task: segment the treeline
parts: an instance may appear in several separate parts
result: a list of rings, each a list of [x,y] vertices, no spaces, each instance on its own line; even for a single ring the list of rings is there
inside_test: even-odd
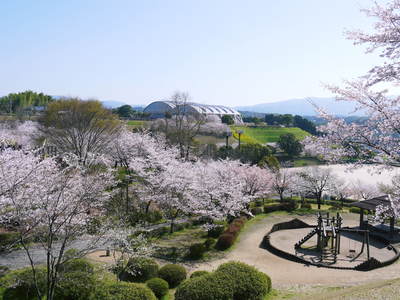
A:
[[[282,125],[287,127],[290,126],[297,127],[314,135],[318,134],[317,133],[316,125],[311,121],[303,117],[298,115],[286,114],[265,114],[264,118],[254,117],[256,116],[243,117],[243,121],[247,123],[252,123],[259,124],[263,122],[269,125]]]
[[[31,91],[24,91],[26,92],[15,93],[11,93],[6,96],[0,97],[0,112],[5,113],[16,113],[27,108],[36,108],[45,106],[54,100],[53,96],[46,95],[42,93],[38,93]]]

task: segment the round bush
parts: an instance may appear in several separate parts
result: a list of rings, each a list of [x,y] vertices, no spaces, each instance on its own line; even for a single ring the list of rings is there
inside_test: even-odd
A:
[[[86,260],[82,259],[78,258],[80,259],[72,259],[65,262],[61,265],[60,266],[60,272],[64,273],[75,272],[81,272],[94,274],[94,269],[93,265]]]
[[[55,292],[55,300],[88,300],[93,291],[95,286],[95,280],[94,275],[83,271],[75,271],[73,272],[69,272],[62,275],[56,287]]]
[[[3,296],[3,300],[29,300],[37,298],[37,294],[32,271],[30,267],[19,270],[13,271],[1,278],[0,286],[5,288]],[[45,290],[46,284],[46,269],[42,267],[36,267],[36,276],[39,290],[43,294]]]
[[[167,294],[169,289],[169,283],[164,280],[160,278],[152,278],[146,282],[146,285],[152,290],[154,294],[157,298],[161,298]]]
[[[205,242],[204,241],[204,245],[206,249],[206,250],[210,250],[215,243],[215,239],[213,238],[207,238]]]
[[[234,291],[233,281],[229,277],[222,273],[217,274],[215,273],[200,276],[184,281],[177,289],[175,295],[175,300],[233,300],[233,289]]]
[[[255,207],[251,209],[251,213],[254,215],[258,215],[263,213],[263,208],[261,207]]]
[[[241,300],[260,300],[270,291],[271,287],[271,282],[269,277],[265,274],[259,271],[255,268],[244,263],[238,262],[229,262],[221,265],[217,268],[216,273],[221,273],[226,275],[230,277],[235,287],[234,294],[234,299]]]
[[[198,243],[191,245],[189,248],[189,255],[188,253],[189,258],[194,259],[199,259],[203,258],[204,254],[206,251],[206,246],[202,243]]]
[[[96,300],[157,300],[157,299],[151,290],[146,286],[142,284],[123,282],[114,282],[110,283],[106,282],[99,282],[99,283],[95,290],[91,299]]]
[[[224,230],[224,226],[220,225],[219,226],[215,226],[208,230],[208,236],[213,238],[217,238],[222,234]]]
[[[234,234],[230,233],[223,233],[219,238],[216,244],[216,248],[219,250],[225,250],[231,247],[233,244],[236,238],[236,237]]]
[[[156,261],[152,259],[148,258],[130,258],[127,264],[126,270],[121,273],[119,277],[122,281],[135,282],[145,282],[150,279],[156,277],[158,272],[159,267]]]
[[[175,264],[168,264],[159,269],[158,276],[168,282],[170,288],[174,288],[179,285],[182,281],[186,279],[187,274],[186,269],[182,266]]]
[[[201,276],[205,275],[210,274],[210,272],[201,270],[197,271],[196,271],[191,274],[190,278],[200,277]]]

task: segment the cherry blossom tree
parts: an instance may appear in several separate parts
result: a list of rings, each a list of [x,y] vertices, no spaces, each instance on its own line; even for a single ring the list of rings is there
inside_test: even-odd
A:
[[[272,173],[274,174],[273,175],[272,182],[271,186],[272,190],[278,194],[279,194],[280,199],[281,203],[284,199],[284,195],[292,188],[295,181],[295,176],[289,171],[285,169],[279,169]]]
[[[367,45],[367,53],[378,53],[383,60],[382,64],[374,67],[365,75],[354,80],[345,81],[343,87],[328,85],[327,88],[336,94],[339,101],[350,101],[356,104],[356,109],[363,112],[367,117],[364,122],[347,124],[344,120],[330,116],[326,112],[320,111],[322,116],[327,120],[327,124],[319,128],[323,136],[315,140],[309,138],[304,144],[314,143],[314,149],[326,159],[332,161],[351,161],[357,164],[374,163],[383,167],[396,167],[400,165],[400,97],[390,95],[398,94],[395,89],[399,85],[400,73],[400,0],[391,0],[383,4],[375,3],[372,8],[363,10],[367,16],[375,18],[376,22],[372,32],[352,31],[347,32],[347,38],[354,41],[355,45]],[[393,194],[391,198],[395,206],[399,203],[397,196]],[[392,211],[399,211],[397,208]]]
[[[21,147],[25,149],[29,149],[35,147],[35,138],[37,138],[39,133],[38,128],[38,123],[31,121],[26,121],[24,122],[18,122],[14,123],[8,122],[0,123],[0,147],[14,146]]]
[[[332,184],[335,179],[335,177],[332,173],[331,169],[327,168],[315,167],[309,167],[304,169],[297,173],[299,180],[297,183],[301,188],[309,194],[313,195],[317,199],[318,209],[321,209],[321,202],[323,193],[331,191],[332,187]]]
[[[28,242],[34,237],[38,241],[38,245],[42,248],[46,257],[47,275],[47,287],[45,293],[46,299],[54,299],[54,292],[58,279],[58,272],[60,267],[64,262],[64,256],[65,252],[77,238],[88,233],[88,226],[96,215],[102,211],[104,201],[110,196],[104,190],[114,184],[113,177],[110,172],[103,168],[93,169],[85,169],[78,165],[61,166],[56,159],[36,156],[33,152],[10,150],[0,151],[0,213],[2,226],[10,226],[10,222],[19,235],[19,242],[25,251],[32,267],[33,276],[36,284],[36,266],[33,260],[31,249]],[[96,244],[97,237],[86,235],[86,245],[80,249],[81,254],[90,249]],[[43,297],[41,289],[37,288],[37,293],[39,300]]]
[[[328,85],[327,88],[336,94],[338,100],[354,102],[358,110],[366,114],[368,119],[363,122],[347,124],[344,120],[330,116],[326,112],[320,111],[322,116],[328,121],[327,125],[318,128],[324,135],[313,142],[318,145],[314,148],[329,161],[354,160],[359,164],[370,162],[388,166],[398,166],[400,162],[400,142],[399,138],[400,128],[400,96],[388,96],[389,90],[398,85],[400,76],[399,60],[400,56],[400,0],[391,0],[385,5],[375,4],[373,8],[363,10],[367,15],[376,19],[374,31],[370,33],[359,31],[353,31],[347,32],[347,37],[357,45],[368,45],[367,53],[376,52],[384,59],[384,63],[371,69],[366,75],[352,81],[345,81],[344,87]],[[309,138],[304,144],[309,144],[313,138]]]
[[[382,193],[379,189],[377,185],[368,184],[359,180],[358,180],[354,183],[350,184],[349,189],[349,193],[353,196],[357,198],[359,200],[365,200],[373,198],[382,195]]]

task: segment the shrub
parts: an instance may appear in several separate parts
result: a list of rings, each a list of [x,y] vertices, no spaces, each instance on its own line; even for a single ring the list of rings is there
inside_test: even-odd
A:
[[[216,249],[221,250],[225,250],[231,247],[234,243],[236,239],[236,237],[234,234],[230,233],[223,233],[219,238],[216,244]]]
[[[110,283],[106,282],[99,282],[92,296],[92,300],[157,300],[157,299],[151,290],[146,286],[142,284],[122,282],[114,282]]]
[[[177,289],[175,295],[175,300],[232,300],[234,287],[233,282],[229,277],[221,273],[217,274],[213,273],[211,274],[207,274],[190,279],[182,283]]]
[[[56,287],[55,292],[55,300],[88,300],[95,287],[95,279],[94,275],[83,271],[75,271],[62,274]]]
[[[259,271],[255,268],[244,263],[238,262],[232,262],[224,263],[217,268],[216,273],[221,273],[225,275],[230,277],[234,285],[234,292],[233,299],[248,300],[257,300],[261,299],[270,291],[271,287],[271,282],[269,277],[265,274]]]
[[[195,243],[197,244],[192,244],[189,248],[189,254],[188,256],[192,259],[201,259],[206,251],[206,246],[202,243]]]
[[[168,294],[169,286],[168,282],[160,278],[152,278],[146,282],[146,285],[152,290],[154,294],[157,298],[161,298],[167,294]]]
[[[206,250],[210,250],[213,245],[215,244],[215,239],[211,238],[207,238],[205,242],[204,241],[204,245],[206,249]]]
[[[351,207],[349,210],[349,212],[359,214],[360,212],[360,208],[356,207]]]
[[[256,200],[255,201],[255,206],[258,207],[262,207],[264,203],[263,199],[258,199]]]
[[[30,267],[19,270],[13,271],[1,278],[0,283],[0,287],[4,288],[3,300],[28,300],[37,298],[37,294],[33,276],[32,269]],[[46,269],[41,267],[36,267],[36,276],[39,290],[43,294],[45,290],[46,282]]]
[[[60,272],[64,273],[73,272],[81,272],[94,274],[94,269],[93,265],[86,260],[84,259],[78,258],[76,259],[72,259],[65,262],[61,265],[60,266]]]
[[[148,258],[131,258],[127,263],[126,268],[127,269],[120,274],[120,279],[124,281],[133,282],[144,282],[152,278],[157,277],[157,274],[159,267],[156,261],[152,259]]]
[[[254,215],[258,215],[263,213],[263,208],[261,207],[255,207],[251,209],[251,213]]]
[[[15,232],[1,232],[0,235],[0,251],[3,251],[8,248],[12,246],[17,242],[19,234]]]
[[[301,205],[301,209],[312,209],[312,205],[309,203],[302,203]]]
[[[210,272],[201,270],[197,271],[195,271],[191,274],[190,278],[193,278],[205,275],[210,274]]]
[[[219,226],[215,226],[208,230],[208,236],[213,238],[217,238],[222,234],[224,230],[224,226],[220,225]]]
[[[174,288],[179,285],[182,281],[186,279],[187,274],[186,269],[182,266],[175,264],[168,264],[159,269],[158,276],[168,282],[170,288]]]
[[[289,212],[294,210],[297,208],[297,204],[296,201],[292,200],[288,201],[289,200],[285,200],[285,202],[273,204],[268,204],[264,206],[264,213],[269,213],[277,211],[287,211]]]
[[[9,273],[10,270],[9,269],[7,266],[4,266],[0,265],[0,278],[4,276],[8,273]]]

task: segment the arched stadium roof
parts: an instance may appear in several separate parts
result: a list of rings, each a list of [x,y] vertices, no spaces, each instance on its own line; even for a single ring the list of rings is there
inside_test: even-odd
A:
[[[144,110],[144,112],[154,114],[162,114],[166,112],[173,112],[177,106],[181,105],[185,105],[185,110],[189,112],[196,112],[201,114],[210,115],[236,115],[240,116],[239,112],[232,108],[220,105],[215,105],[201,104],[192,102],[188,102],[184,104],[180,104],[172,101],[155,101],[148,105]]]

